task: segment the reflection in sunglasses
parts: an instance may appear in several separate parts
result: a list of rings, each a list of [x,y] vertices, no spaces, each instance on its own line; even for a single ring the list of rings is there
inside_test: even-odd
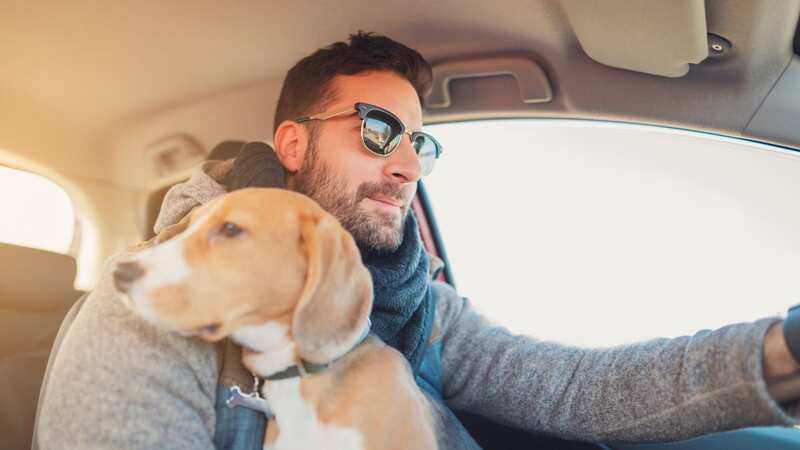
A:
[[[436,160],[440,157],[442,150],[440,144],[430,136],[421,132],[407,132],[402,122],[392,113],[380,107],[364,103],[356,103],[353,108],[336,112],[323,116],[312,116],[300,117],[294,121],[301,123],[317,120],[323,121],[339,116],[356,112],[362,121],[361,132],[363,143],[367,150],[380,156],[388,156],[398,147],[404,135],[409,135],[413,148],[419,159],[423,170],[423,175],[428,175],[432,170]]]

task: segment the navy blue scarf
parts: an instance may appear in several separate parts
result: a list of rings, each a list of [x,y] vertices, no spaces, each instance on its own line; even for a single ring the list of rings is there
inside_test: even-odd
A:
[[[424,350],[432,332],[434,311],[429,275],[429,258],[423,246],[415,216],[410,211],[406,220],[402,245],[393,253],[379,253],[360,247],[363,262],[373,276],[374,302],[371,314],[372,332],[381,338],[384,342],[400,351],[409,361],[416,374],[419,368]],[[245,145],[238,154],[231,170],[226,177],[225,183],[228,191],[249,187],[285,187],[284,172],[272,148],[262,142],[252,142]]]
[[[380,337],[384,342],[402,352],[409,361],[416,374],[421,363],[422,356],[432,331],[434,309],[429,274],[429,258],[423,246],[415,216],[411,210],[406,220],[402,245],[393,253],[380,253],[360,247],[363,261],[373,277],[374,295],[374,302],[371,314],[372,332]]]

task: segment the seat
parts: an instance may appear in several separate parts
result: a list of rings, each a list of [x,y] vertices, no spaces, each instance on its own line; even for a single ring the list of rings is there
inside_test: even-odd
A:
[[[145,208],[145,217],[144,228],[142,236],[144,240],[148,240],[154,236],[153,226],[154,226],[164,199],[168,191],[174,185],[167,185],[151,193],[147,200]],[[224,160],[236,157],[240,150],[245,145],[244,141],[231,140],[222,142],[213,148],[208,156],[207,160]]]
[[[28,258],[32,263],[20,265],[21,274],[11,274],[0,282],[0,296],[3,315],[0,319],[4,321],[7,316],[12,324],[16,314],[11,307],[9,315],[5,314],[5,299],[35,299],[31,301],[18,301],[14,303],[49,306],[41,310],[33,309],[29,314],[29,322],[35,322],[36,326],[30,328],[38,337],[31,340],[28,346],[19,348],[16,355],[10,356],[7,371],[4,353],[0,354],[0,380],[20,380],[15,388],[15,382],[9,382],[1,387],[0,436],[12,436],[9,448],[25,448],[38,449],[38,442],[31,438],[35,433],[35,422],[38,417],[38,399],[46,394],[42,381],[48,377],[47,369],[57,352],[63,337],[71,325],[87,295],[71,288],[76,270],[74,259],[63,255],[56,255],[45,251],[46,255],[31,253]],[[154,224],[170,184],[150,195],[146,207],[146,216],[149,225],[145,231],[145,239],[152,237]],[[220,143],[209,154],[208,160],[223,160],[235,157],[246,142],[230,140]],[[22,325],[14,342],[27,342],[22,332],[26,327]],[[0,250],[0,261],[7,257],[9,261],[17,260],[13,254],[8,256]],[[21,276],[26,282],[19,285],[13,280]],[[18,403],[24,405],[22,414],[14,407]],[[24,267],[41,268],[40,273],[35,270],[26,271]],[[0,345],[6,343],[5,334],[0,334],[3,338]],[[25,390],[18,389],[21,384],[25,384]],[[30,249],[20,252],[27,256]],[[7,295],[4,285],[9,284]],[[42,259],[51,259],[49,263]]]
[[[60,323],[71,306],[82,294],[73,287],[76,274],[76,263],[73,257],[46,251],[0,243],[0,260],[4,269],[0,278],[0,381],[0,433],[4,448],[30,448],[37,401],[50,350]]]

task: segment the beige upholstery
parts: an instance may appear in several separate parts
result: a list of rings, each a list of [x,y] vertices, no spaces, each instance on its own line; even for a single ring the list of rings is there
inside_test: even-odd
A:
[[[153,228],[159,213],[164,198],[169,190],[174,185],[167,185],[151,193],[148,198],[145,207],[145,224],[143,234],[143,239],[148,240],[154,236],[154,232]],[[207,160],[224,160],[236,157],[239,151],[246,142],[241,141],[224,141],[214,147],[208,156]]]
[[[698,64],[708,56],[705,2],[694,0],[639,0],[632,2],[628,0],[562,0],[562,6],[583,50],[594,60],[609,66],[669,77],[682,77],[688,73],[690,64]]]
[[[0,275],[0,381],[0,434],[3,448],[29,448],[30,444],[37,401],[42,378],[54,338],[64,316],[70,307],[82,294],[73,288],[76,271],[76,262],[72,257],[40,250],[0,243],[0,259],[3,269]]]

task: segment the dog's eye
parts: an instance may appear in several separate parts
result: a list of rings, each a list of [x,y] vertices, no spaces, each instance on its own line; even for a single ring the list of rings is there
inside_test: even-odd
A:
[[[225,222],[220,229],[220,234],[228,238],[232,238],[237,236],[243,232],[241,228],[235,224],[230,222]]]

